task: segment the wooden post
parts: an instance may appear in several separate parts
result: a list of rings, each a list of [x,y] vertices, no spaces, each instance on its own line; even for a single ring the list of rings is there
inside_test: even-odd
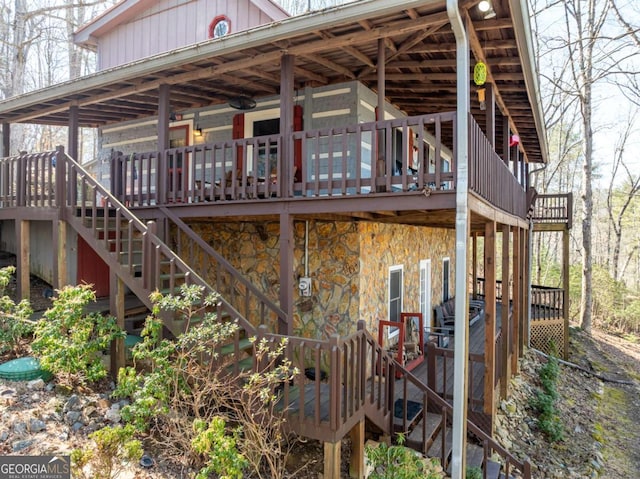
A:
[[[521,274],[521,321],[519,331],[519,347],[520,357],[524,356],[525,341],[525,337],[529,319],[528,316],[528,284],[529,286],[527,267],[528,246],[527,239],[527,229],[521,227],[520,231],[521,237],[520,246],[521,256],[520,254]]]
[[[512,341],[513,349],[511,357],[511,372],[513,375],[517,374],[519,364],[518,360],[520,356],[519,346],[520,326],[522,319],[522,292],[521,283],[522,279],[521,274],[521,239],[519,227],[514,227],[513,232],[513,317],[512,321],[513,327],[512,331],[513,333]]]
[[[57,256],[54,259],[53,270],[54,288],[59,289],[68,284],[67,269],[67,222],[60,220],[55,220],[52,222],[53,234],[53,250]]]
[[[503,116],[503,129],[502,133],[503,153],[502,158],[504,163],[509,167],[511,149],[509,145],[510,143],[510,134],[509,119],[507,116]]]
[[[68,141],[67,147],[68,155],[73,159],[79,163],[82,161],[78,158],[79,150],[78,146],[79,142],[79,110],[77,105],[69,107]]]
[[[363,419],[354,425],[350,432],[351,443],[352,445],[349,474],[352,479],[363,479],[365,472],[365,450],[364,446],[365,442],[365,421]]]
[[[30,300],[30,221],[16,218],[16,232],[17,256],[16,260],[17,270],[17,298]]]
[[[530,253],[532,233],[530,229],[525,231],[525,235],[526,253],[524,257],[525,265],[524,267],[525,277],[524,285],[525,289],[525,302],[526,318],[523,330],[523,346],[529,348],[530,323],[531,319],[529,315],[530,313],[530,307],[531,299],[530,292],[531,276]]]
[[[330,479],[340,479],[341,450],[341,440],[336,442],[324,442],[324,469],[323,478]]]
[[[293,261],[294,249],[294,236],[293,217],[289,214],[285,212],[280,215],[280,306],[287,315],[287,325],[279,324],[279,334],[292,335],[293,331],[293,301],[294,279]]]
[[[472,235],[472,286],[471,284],[472,290],[472,295],[473,299],[477,299],[477,295],[478,281],[477,282],[478,274],[478,258],[477,251],[478,235],[476,231]]]
[[[377,75],[377,96],[376,121],[385,121],[385,96],[386,80],[385,76],[386,54],[385,43],[382,37],[378,42]],[[384,191],[385,187],[381,184],[379,188],[376,187],[376,178],[385,176],[386,165],[385,158],[385,131],[377,131],[377,159],[375,171],[372,171],[372,188],[375,191]]]
[[[2,153],[0,157],[6,157],[10,156],[10,123],[2,123]]]
[[[502,358],[503,364],[500,393],[502,398],[506,398],[509,394],[510,364],[510,360],[509,355],[511,338],[510,331],[510,320],[509,316],[510,310],[510,287],[509,289],[510,273],[509,251],[510,243],[510,229],[509,225],[502,225],[502,300],[501,323],[502,336],[503,340],[502,345]]]
[[[280,134],[283,139],[283,150],[281,156],[281,170],[280,193],[283,198],[292,196],[292,189],[293,181],[292,176],[294,162],[293,131],[294,126],[293,115],[293,100],[295,92],[294,83],[294,69],[295,57],[284,53],[281,58],[280,99]]]
[[[491,83],[486,83],[485,86],[486,91],[485,94],[485,102],[486,108],[485,112],[486,124],[486,130],[485,134],[490,144],[495,148],[496,144],[495,125],[495,89]]]
[[[158,160],[157,180],[158,204],[165,204],[167,200],[168,165],[166,158],[166,151],[169,147],[170,143],[169,138],[169,117],[171,113],[170,100],[170,86],[166,84],[159,85],[157,134],[158,140],[157,146],[160,153]],[[122,189],[124,193],[124,185],[121,185]],[[119,164],[115,166],[119,169]]]
[[[563,254],[562,258],[563,262],[563,308],[562,315],[563,313],[564,353],[564,359],[568,361],[569,351],[569,299],[570,277],[569,265],[570,243],[569,229],[565,228],[563,231]]]
[[[495,380],[496,366],[495,362],[496,356],[495,346],[496,326],[496,224],[493,220],[485,224],[484,255],[485,285],[485,366],[484,391],[484,412],[492,417],[491,426],[493,434],[496,401],[494,396],[495,388]]]
[[[110,273],[110,296],[109,301],[110,311],[110,315],[116,318],[117,324],[123,331],[125,328],[125,292],[124,283],[112,270]],[[118,372],[120,368],[125,366],[126,361],[125,352],[124,339],[120,338],[112,341],[111,348],[111,374],[114,379],[117,379]]]

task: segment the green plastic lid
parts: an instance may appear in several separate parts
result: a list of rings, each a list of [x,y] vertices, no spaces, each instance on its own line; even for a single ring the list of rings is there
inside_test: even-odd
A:
[[[124,342],[125,346],[126,349],[130,349],[134,347],[134,346],[142,341],[142,337],[135,335],[127,335],[125,338]]]
[[[48,380],[52,377],[51,373],[45,370],[41,369],[39,360],[33,357],[23,357],[3,363],[0,367],[0,378],[3,379],[13,381],[27,381],[41,378],[44,380]]]

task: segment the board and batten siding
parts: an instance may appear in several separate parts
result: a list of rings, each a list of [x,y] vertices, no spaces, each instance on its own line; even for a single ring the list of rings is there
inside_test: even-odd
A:
[[[209,40],[209,27],[214,18],[224,14],[231,21],[231,34],[274,21],[270,17],[259,9],[249,0],[162,0],[151,8],[141,13],[131,20],[118,26],[98,38],[98,69],[103,70],[203,41]]]

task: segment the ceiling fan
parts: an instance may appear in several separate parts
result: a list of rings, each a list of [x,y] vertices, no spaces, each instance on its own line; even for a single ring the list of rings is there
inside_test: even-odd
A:
[[[252,98],[245,96],[236,96],[238,97],[233,97],[228,100],[228,103],[232,108],[240,110],[250,110],[256,107],[256,101]]]

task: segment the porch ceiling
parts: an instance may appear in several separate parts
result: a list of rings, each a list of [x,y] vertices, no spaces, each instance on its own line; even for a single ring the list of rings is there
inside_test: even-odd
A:
[[[357,79],[375,91],[377,87],[377,39],[384,39],[387,51],[386,66],[386,96],[388,101],[410,115],[456,110],[455,39],[450,27],[443,0],[415,0],[395,3],[382,0],[365,0],[347,5],[308,14],[156,56],[0,102],[0,122],[68,125],[70,106],[78,106],[81,126],[94,127],[157,115],[159,84],[171,84],[171,108],[176,111],[227,103],[230,97],[244,95],[260,98],[278,94],[280,86],[280,58],[284,52],[295,56],[295,87],[321,86]],[[476,6],[479,0],[461,0],[463,15],[469,27],[472,66],[479,60],[484,60],[489,70],[488,82],[494,84],[498,109],[508,117],[513,131],[519,135],[528,162],[545,162],[544,133],[529,39],[528,12],[521,12],[518,0],[492,0],[496,18],[484,21]],[[485,124],[485,112],[480,109],[473,84],[471,110],[480,126]],[[498,114],[497,125],[503,123]]]

